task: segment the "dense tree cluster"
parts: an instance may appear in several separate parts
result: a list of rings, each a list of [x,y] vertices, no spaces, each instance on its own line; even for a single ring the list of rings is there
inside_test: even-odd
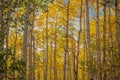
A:
[[[120,0],[0,0],[0,80],[119,80],[120,78],[120,38]]]

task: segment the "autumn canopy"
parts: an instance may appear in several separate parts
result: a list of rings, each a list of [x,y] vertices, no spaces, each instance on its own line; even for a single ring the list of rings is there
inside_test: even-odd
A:
[[[0,0],[0,80],[120,80],[120,0]]]

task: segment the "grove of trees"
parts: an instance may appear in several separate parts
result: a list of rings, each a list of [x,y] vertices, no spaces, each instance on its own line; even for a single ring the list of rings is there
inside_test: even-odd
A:
[[[0,0],[0,80],[120,80],[120,0]]]

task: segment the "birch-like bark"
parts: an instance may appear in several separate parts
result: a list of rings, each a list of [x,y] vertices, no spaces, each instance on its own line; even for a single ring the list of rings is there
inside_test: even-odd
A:
[[[50,80],[52,80],[52,76],[53,64],[53,56],[52,58],[53,54],[53,41],[50,41],[51,50],[50,55]],[[52,40],[52,37],[51,38]]]
[[[66,76],[67,68],[67,61],[68,49],[68,33],[69,29],[68,31],[69,23],[69,3],[71,2],[68,2],[67,5],[67,11],[66,20],[67,18],[66,23],[66,44],[64,57],[64,67],[63,80],[66,80]]]
[[[57,66],[56,62],[57,64],[56,60],[56,56],[57,50],[56,52],[57,48],[57,18],[56,16],[55,29],[55,36],[54,41],[55,39],[54,43],[55,41],[54,52],[54,80],[57,80]]]
[[[113,54],[113,36],[112,32],[111,19],[111,11],[110,4],[108,4],[108,11],[109,9],[108,18],[108,22],[109,34],[109,49],[110,47],[109,52],[110,56],[109,54],[110,67],[110,72],[108,78],[111,79],[112,73],[111,75],[112,69],[112,67],[111,67],[113,59],[112,60]]]
[[[104,17],[103,30],[103,62],[104,70],[106,68],[106,4],[103,5],[104,9]],[[105,70],[103,71],[103,80],[106,80],[107,74]]]
[[[116,34],[117,46],[118,55],[120,56],[120,15],[119,12],[120,14],[119,7],[119,3],[120,1],[119,0],[115,0],[115,18],[116,30]]]
[[[88,80],[93,80],[93,71],[92,73],[93,69],[93,61],[91,51],[91,46],[90,41],[91,43],[90,38],[90,28],[89,15],[89,0],[86,0],[86,32],[87,44],[87,48],[88,60],[89,64],[88,62]]]
[[[24,27],[23,38],[23,43],[22,54],[23,60],[26,64],[26,68],[27,70],[27,54],[28,40],[28,29],[29,25],[28,22],[29,24],[29,19],[30,9],[30,5],[29,4],[30,0],[28,0],[27,4],[25,10],[26,8],[25,19]],[[26,74],[26,70],[25,70],[24,74],[23,72],[22,75],[24,79],[25,80],[26,80]]]
[[[36,80],[35,75],[36,75],[35,70],[36,58],[36,50],[35,37],[33,36],[32,35],[33,39],[32,37],[33,41],[33,44],[32,42],[33,46],[32,49],[33,47],[33,68],[34,66],[33,75],[33,80]]]
[[[96,21],[96,39],[97,53],[97,60],[98,64],[97,65],[98,69],[100,69],[101,63],[101,55],[100,42],[100,32],[99,28],[100,30],[99,19],[99,0],[96,0],[96,8],[97,12]],[[101,73],[98,73],[97,76],[98,80],[101,80]]]
[[[45,75],[44,80],[47,80],[48,76],[48,9],[46,12],[46,49],[45,62]]]
[[[33,51],[33,47],[32,49],[33,45],[33,35],[34,21],[34,15],[35,17],[34,12],[32,12],[32,26],[30,26],[29,33],[29,69],[28,78],[29,80],[33,80],[33,71],[35,70],[31,69],[33,70],[30,69],[33,68],[33,55],[34,54]]]
[[[76,69],[75,80],[77,80],[79,79],[78,76],[79,78],[78,73],[78,64],[80,63],[78,63],[80,51],[80,35],[82,31],[82,4],[83,0],[81,0],[80,11],[80,25],[78,35],[78,44],[77,49],[76,62]]]

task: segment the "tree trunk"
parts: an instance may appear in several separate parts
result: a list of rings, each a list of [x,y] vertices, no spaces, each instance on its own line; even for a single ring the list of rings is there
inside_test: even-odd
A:
[[[44,76],[45,79],[43,80],[47,80],[48,76],[48,10],[46,13],[46,49],[45,62],[45,78]]]
[[[86,31],[87,43],[87,47],[88,61],[88,80],[93,80],[93,71],[92,73],[93,69],[93,64],[92,60],[93,62],[91,51],[90,37],[90,29],[89,16],[89,0],[86,0]]]
[[[36,48],[35,41],[35,37],[33,36],[32,35],[33,39],[32,37],[33,41],[33,48],[32,46],[33,50],[33,68],[34,66],[33,75],[33,80],[36,80],[35,75],[35,66],[36,62],[35,64],[36,60]]]
[[[10,8],[8,8],[7,17],[8,20],[6,28],[6,49],[8,49],[9,41],[9,37],[8,39],[9,34],[10,22],[10,12],[11,14]],[[10,3],[9,1],[9,6],[11,6]]]
[[[43,70],[44,80],[45,80],[45,76],[46,78],[45,73],[46,75],[45,70],[45,63],[46,65],[45,60],[45,47],[44,43],[45,45],[45,40],[44,33],[42,33],[42,37],[43,41],[42,44],[43,42],[42,46],[43,50]],[[44,31],[44,28],[43,29]]]
[[[104,68],[103,75],[103,80],[106,80],[107,75],[105,70],[106,66],[106,4],[104,4],[104,17],[103,30],[103,64]]]
[[[83,38],[84,40],[83,45],[84,43],[84,58],[83,62],[84,60],[83,64],[84,63],[83,67],[82,76],[82,80],[85,80],[85,72],[86,60],[86,50],[87,52],[86,47],[86,35],[85,22],[85,14],[84,17],[84,27],[83,25],[84,34]]]
[[[68,31],[69,21],[69,3],[71,2],[68,2],[67,5],[67,16],[66,20],[67,18],[66,23],[66,44],[64,57],[64,67],[63,80],[66,80],[66,76],[67,68],[67,61],[68,49],[68,33],[69,29]]]
[[[69,76],[70,70],[70,59],[69,61],[70,55],[68,50],[67,59],[67,65],[66,63],[67,67],[67,70],[66,68],[67,73],[66,77],[67,75],[66,80],[68,80],[70,79],[70,74]]]
[[[78,77],[78,68],[79,70],[78,66],[79,62],[78,64],[79,55],[80,51],[79,52],[80,48],[80,35],[82,31],[82,4],[83,0],[81,0],[80,11],[80,25],[79,29],[80,27],[78,34],[78,44],[77,49],[78,47],[76,58],[76,73],[75,80],[76,80],[80,79]]]
[[[28,45],[27,47],[28,41],[27,42],[28,38],[28,29],[29,23],[28,25],[29,21],[29,17],[30,9],[29,2],[31,1],[28,0],[26,7],[26,12],[25,17],[26,15],[25,20],[24,28],[23,37],[23,46],[22,50],[23,60],[26,64],[26,68],[27,68],[27,49]],[[22,75],[24,79],[25,80],[26,80],[26,70],[25,71]]]
[[[53,41],[50,42],[51,47],[50,58],[50,80],[52,80],[52,75],[53,63],[53,58],[52,60],[53,56],[52,58],[53,52]],[[52,40],[52,37],[51,38]]]
[[[5,43],[6,46],[5,47],[7,51],[9,48],[9,33],[10,23],[10,19],[11,15],[10,17],[11,12],[10,9],[11,9],[11,5],[9,0],[4,1],[9,3],[8,4],[9,7],[7,7],[8,10],[6,14],[4,15],[8,18],[6,18],[7,20],[5,21],[7,21],[5,25],[6,29],[5,30],[5,37],[6,43],[5,41],[6,45]],[[7,76],[8,72],[6,70],[6,76],[5,80],[7,80]],[[6,69],[7,67],[7,62],[6,64]],[[15,54],[15,53],[14,52],[14,54]]]
[[[3,29],[4,25],[3,15],[4,13],[3,12],[4,8],[3,10],[4,6],[4,0],[0,0],[0,52],[2,52],[4,47],[4,35],[5,37],[4,32],[4,27]]]
[[[56,17],[55,28],[55,36],[54,40],[55,40],[54,53],[54,80],[57,80],[57,71],[56,58],[56,54],[57,50],[56,52],[57,48],[57,19]]]
[[[109,52],[110,56],[109,54],[110,66],[110,68],[109,79],[107,80],[111,79],[112,73],[111,75],[112,70],[112,66],[111,68],[112,63],[113,51],[113,37],[111,25],[111,9],[109,3],[108,5],[109,11],[108,20],[109,32],[109,40],[110,38],[109,43],[109,49],[110,47]]]
[[[29,80],[33,80],[33,70],[34,72],[33,67],[33,56],[34,52],[33,54],[33,50],[32,46],[33,48],[32,42],[33,44],[33,35],[34,21],[34,12],[31,13],[33,13],[32,16],[32,25],[29,30],[29,69],[28,78]]]
[[[117,44],[118,54],[120,57],[120,16],[119,12],[120,14],[119,7],[119,0],[115,0],[115,16],[116,28],[116,34]]]
[[[97,66],[100,71],[101,61],[101,56],[100,43],[100,33],[99,26],[100,28],[99,23],[99,0],[96,0],[96,7],[97,11],[96,22],[96,39],[97,53],[97,62],[98,62]],[[101,73],[97,73],[97,76],[98,80],[101,80]]]
[[[71,43],[72,43],[72,61],[73,65],[72,63],[73,67],[73,71],[71,72],[73,72],[73,76],[72,80],[76,79],[75,78],[75,43],[74,38]],[[72,36],[73,38],[73,33]]]

